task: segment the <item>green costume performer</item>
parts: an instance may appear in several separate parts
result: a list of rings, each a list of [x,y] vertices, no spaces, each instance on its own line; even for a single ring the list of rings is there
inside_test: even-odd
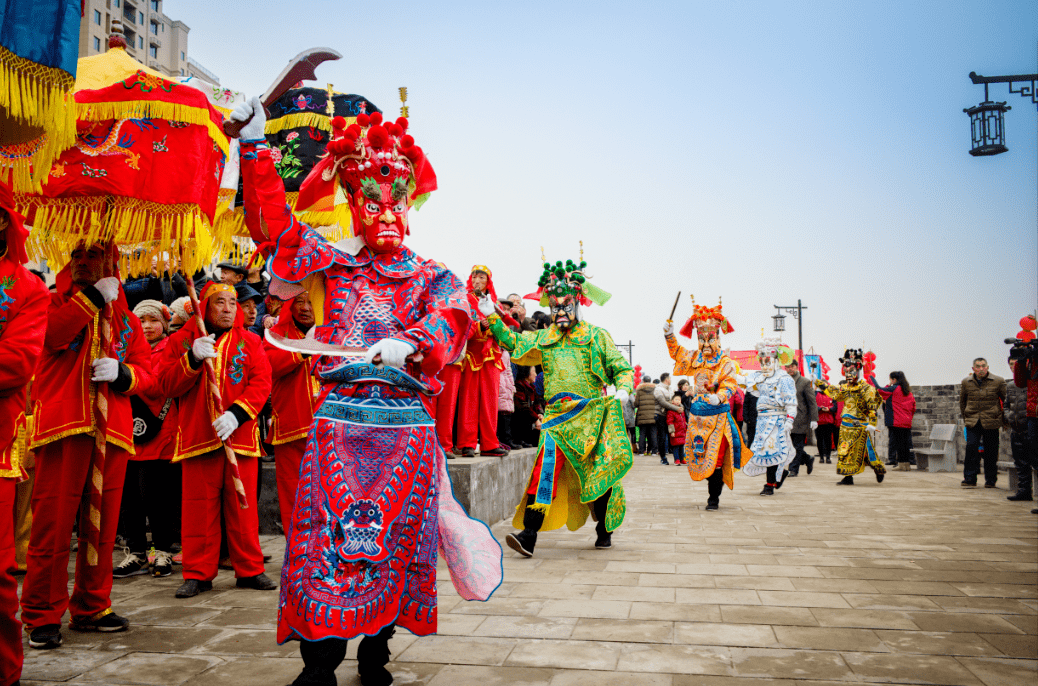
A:
[[[525,493],[515,515],[514,525],[524,530],[506,537],[507,544],[525,557],[532,556],[538,530],[551,530],[566,526],[572,531],[582,527],[590,513],[596,522],[596,548],[611,548],[611,532],[621,525],[625,512],[625,497],[620,481],[633,465],[632,450],[623,419],[621,405],[633,389],[633,370],[617,349],[608,331],[580,320],[580,304],[605,303],[610,296],[588,282],[583,272],[586,262],[546,265],[535,298],[552,309],[552,324],[549,329],[514,334],[493,311],[493,303],[487,298],[479,302],[480,311],[488,317],[491,331],[517,365],[542,366],[547,404],[542,422],[538,456]],[[617,388],[616,396],[603,396],[603,389],[611,384]]]
[[[853,476],[864,471],[867,463],[874,471],[878,482],[882,482],[885,475],[885,468],[881,459],[877,456],[872,435],[876,432],[877,416],[876,411],[881,403],[881,399],[874,387],[860,377],[863,361],[862,350],[848,349],[840,360],[843,365],[844,379],[838,386],[832,386],[821,380],[816,380],[816,385],[829,397],[844,404],[839,433],[838,460],[837,473],[845,477],[837,485],[853,485]]]

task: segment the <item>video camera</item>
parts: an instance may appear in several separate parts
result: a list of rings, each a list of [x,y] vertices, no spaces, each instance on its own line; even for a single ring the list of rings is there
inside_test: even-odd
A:
[[[1038,339],[1027,341],[1017,338],[1005,338],[1004,343],[1014,346],[1009,350],[1009,359],[1019,361],[1024,360],[1038,363]]]

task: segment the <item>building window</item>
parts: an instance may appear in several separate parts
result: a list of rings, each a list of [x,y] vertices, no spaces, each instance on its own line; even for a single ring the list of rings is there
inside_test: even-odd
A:
[[[94,36],[93,40],[93,44],[95,52],[100,52],[101,48],[101,43],[100,38]]]
[[[151,22],[150,26],[152,35],[158,35],[159,31],[158,28],[158,24],[154,22]]]
[[[94,22],[95,24],[100,26],[101,24],[101,14],[98,10],[94,10]]]
[[[149,56],[155,59],[157,59],[157,46],[155,45],[150,45],[149,48]]]
[[[144,44],[143,37],[139,37],[138,40],[138,47],[142,49],[143,49]]]
[[[142,25],[143,25],[144,21],[144,16],[143,12],[139,12],[139,19],[138,23]]]
[[[119,9],[121,0],[114,0],[114,7]]]
[[[152,11],[158,12],[159,10],[159,1],[157,0],[151,0],[151,7]]]
[[[185,60],[185,54],[182,50],[180,53],[180,57],[181,61]]]

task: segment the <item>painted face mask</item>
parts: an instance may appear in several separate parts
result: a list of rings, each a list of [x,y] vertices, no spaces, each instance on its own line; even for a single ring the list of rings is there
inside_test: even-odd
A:
[[[856,364],[852,363],[845,363],[843,366],[844,379],[849,383],[853,383],[857,381],[859,377],[860,371]]]
[[[777,355],[772,352],[767,353],[758,353],[758,359],[760,366],[762,372],[769,376],[773,374],[777,371],[779,365]]]
[[[401,247],[408,232],[407,181],[400,176],[391,182],[379,182],[371,177],[361,178],[361,188],[355,192],[353,203],[356,225],[367,246],[376,253],[387,253],[396,251]]]
[[[714,358],[720,350],[720,343],[718,335],[718,330],[716,326],[708,326],[700,325],[697,329],[697,334],[700,351],[705,358]]]
[[[557,327],[563,330],[568,330],[580,319],[579,304],[574,296],[568,294],[560,297],[551,296],[549,299],[550,303],[552,320]]]
[[[842,357],[839,359],[842,364],[842,368],[846,382],[853,383],[857,381],[860,375],[863,362],[863,352],[859,349],[847,349]]]

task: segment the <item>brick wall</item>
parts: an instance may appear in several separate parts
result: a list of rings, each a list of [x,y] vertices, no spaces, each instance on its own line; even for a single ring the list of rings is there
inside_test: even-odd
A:
[[[956,447],[959,464],[964,462],[965,451],[964,426],[959,408],[959,384],[932,386],[912,386],[912,392],[916,399],[916,412],[912,425],[913,447],[928,447],[930,443],[929,436],[932,426],[936,424],[955,424],[958,428],[956,435]],[[877,451],[886,461],[888,442],[888,433],[883,424],[882,407],[879,422],[881,429],[877,434]],[[1008,431],[1002,429],[999,450],[999,461],[1012,462]]]

